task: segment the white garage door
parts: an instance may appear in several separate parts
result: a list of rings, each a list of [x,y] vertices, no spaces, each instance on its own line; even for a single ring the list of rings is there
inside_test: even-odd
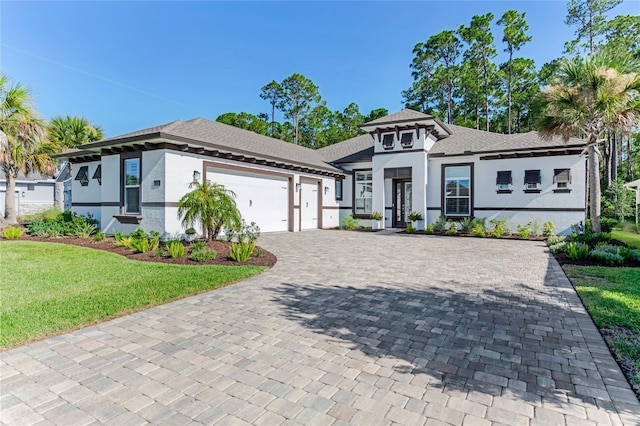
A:
[[[318,185],[316,181],[309,181],[301,180],[301,205],[300,209],[301,215],[301,229],[318,229]]]
[[[207,169],[207,180],[223,185],[236,194],[235,200],[244,220],[248,223],[255,222],[260,228],[261,232],[288,231],[289,227],[288,221],[289,215],[289,198],[288,179],[283,177],[217,169]]]

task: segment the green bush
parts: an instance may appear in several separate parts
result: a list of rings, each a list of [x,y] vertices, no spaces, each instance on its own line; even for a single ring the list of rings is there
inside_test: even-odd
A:
[[[461,223],[461,232],[464,233],[471,233],[475,224],[475,220],[471,218],[465,218]]]
[[[407,222],[406,227],[406,232],[412,234],[416,232],[416,228],[414,228],[412,222]]]
[[[638,227],[635,223],[627,222],[622,222],[620,225],[621,230],[625,232],[636,233],[640,232]]]
[[[561,253],[565,253],[566,251],[567,242],[563,241],[552,244],[550,244],[549,247],[550,252],[554,254]]]
[[[239,262],[244,262],[248,261],[255,248],[255,243],[252,242],[248,243],[232,243],[230,249],[230,256],[234,261]]]
[[[23,233],[23,228],[19,227],[10,226],[10,227],[5,228],[3,232],[5,238],[8,239],[16,239],[20,237]]]
[[[491,236],[495,238],[499,237],[503,235],[510,235],[511,231],[508,225],[508,220],[504,219],[498,220],[499,219],[494,219],[489,221],[493,225],[493,229],[490,233]]]
[[[431,225],[427,225],[425,228],[425,234],[433,234],[434,232],[433,227]]]
[[[618,220],[617,220],[613,218],[601,217],[601,232],[605,233],[609,233],[612,229],[618,225]]]
[[[350,214],[342,219],[342,226],[340,226],[344,229],[353,230],[358,228],[359,224],[359,220],[355,218]]]
[[[543,237],[548,238],[556,235],[556,230],[555,225],[552,221],[548,221],[543,224]]]
[[[260,228],[254,221],[247,225],[243,218],[241,225],[240,230],[238,234],[238,242],[243,243],[247,242],[251,243],[255,243],[260,234]]]
[[[217,256],[217,252],[215,250],[211,250],[207,248],[206,243],[202,241],[198,241],[191,245],[191,256],[190,254],[191,259],[197,262],[205,262],[213,260]]]
[[[477,237],[485,237],[486,232],[485,228],[483,224],[475,223],[471,231],[471,234]]]
[[[440,216],[437,221],[432,224],[432,229],[433,227],[434,232],[440,232],[444,231],[447,223],[447,220],[445,216]]]
[[[569,242],[566,246],[566,253],[569,258],[573,260],[578,260],[587,259],[589,256],[589,252],[590,252],[588,244],[577,242]]]
[[[160,233],[156,231],[152,231],[149,235],[140,227],[126,237],[122,237],[120,234],[116,239],[116,245],[124,246],[137,253],[144,253],[157,250],[159,246]]]
[[[98,242],[103,240],[106,238],[106,234],[103,232],[101,231],[97,231],[93,236],[93,241]]]
[[[589,257],[595,260],[603,262],[609,265],[616,265],[623,264],[624,260],[623,256],[618,253],[616,248],[612,246],[599,246],[589,252]]]
[[[408,219],[411,221],[419,221],[423,220],[423,217],[421,213],[416,211],[411,211],[408,216]]]
[[[89,238],[96,230],[96,225],[92,223],[87,222],[83,220],[78,220],[74,219],[69,229],[69,235],[75,236],[79,238]]]
[[[184,256],[185,254],[185,248],[181,241],[177,241],[173,240],[175,241],[170,241],[167,245],[167,249],[169,253],[169,255],[173,258],[179,258]]]
[[[445,235],[450,236],[457,235],[457,228],[455,223],[451,223],[451,224],[448,230],[446,232],[445,230]]]
[[[530,227],[530,223],[524,226],[524,227],[520,225],[517,226],[518,236],[521,238],[525,239],[529,238],[530,235],[532,231]]]

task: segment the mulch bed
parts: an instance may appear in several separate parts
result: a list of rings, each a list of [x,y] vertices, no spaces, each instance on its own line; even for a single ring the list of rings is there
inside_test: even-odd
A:
[[[207,247],[217,252],[216,258],[208,262],[198,262],[191,260],[189,256],[190,248],[188,243],[185,244],[185,256],[180,258],[171,258],[165,250],[163,256],[158,256],[154,250],[146,253],[134,253],[126,247],[116,246],[113,238],[107,238],[101,241],[96,242],[89,238],[66,237],[52,238],[31,236],[27,234],[23,234],[18,240],[59,243],[80,246],[114,253],[125,257],[132,260],[155,262],[182,265],[215,265],[238,266],[250,265],[251,266],[261,266],[270,268],[277,262],[277,258],[271,253],[258,246],[257,245],[252,256],[247,262],[240,263],[233,260],[229,257],[229,252],[231,243],[220,241],[207,241]]]

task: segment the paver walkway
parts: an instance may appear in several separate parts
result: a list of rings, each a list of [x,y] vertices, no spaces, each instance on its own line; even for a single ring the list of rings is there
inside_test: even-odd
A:
[[[264,235],[259,243],[279,256],[280,262],[269,272],[236,285],[141,312],[0,354],[0,422],[7,424],[113,425],[176,424],[338,425],[342,424],[463,425],[580,425],[640,423],[640,406],[559,266],[547,253],[542,243],[484,239],[432,237],[332,231]]]

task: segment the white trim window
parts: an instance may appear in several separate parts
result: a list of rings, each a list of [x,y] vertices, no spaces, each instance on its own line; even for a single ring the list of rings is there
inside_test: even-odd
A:
[[[395,140],[395,135],[392,133],[388,133],[390,134],[386,134],[382,135],[382,145],[385,150],[389,150],[394,148]]]
[[[124,159],[125,178],[124,176],[124,194],[125,214],[141,214],[140,205],[140,158]]]
[[[365,215],[369,216],[372,212],[372,195],[373,191],[372,176],[372,170],[364,170],[362,171],[355,171],[354,176],[354,214],[360,216]]]
[[[539,186],[541,183],[541,175],[540,170],[525,170],[525,174],[524,179],[525,190],[529,190],[534,191],[539,190]]]
[[[497,189],[500,191],[507,191],[511,189],[512,181],[512,173],[509,169],[509,171],[497,171],[496,181]]]
[[[568,189],[571,182],[571,178],[570,169],[554,169],[554,174],[553,181],[557,189]]]
[[[406,149],[407,148],[411,148],[413,145],[413,138],[414,132],[405,132],[401,134],[401,146]]]
[[[471,165],[458,165],[456,166],[445,166],[444,171],[444,216],[465,217],[471,216]]]

